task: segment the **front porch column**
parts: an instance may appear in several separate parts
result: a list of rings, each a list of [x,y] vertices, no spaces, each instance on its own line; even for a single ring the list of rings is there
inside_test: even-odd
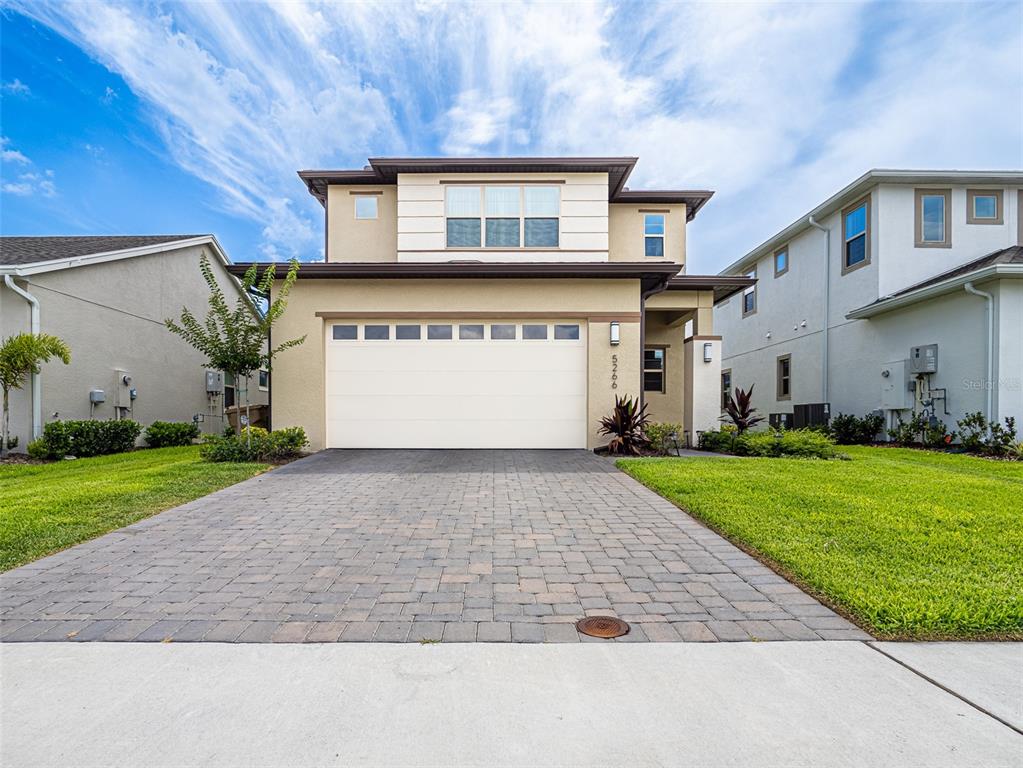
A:
[[[699,432],[717,429],[720,425],[719,417],[721,412],[720,406],[721,336],[692,336],[684,342],[685,390],[684,427],[688,431],[693,447],[697,445]]]

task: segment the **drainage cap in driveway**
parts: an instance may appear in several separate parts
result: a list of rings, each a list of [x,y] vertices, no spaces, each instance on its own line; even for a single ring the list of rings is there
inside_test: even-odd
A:
[[[601,638],[614,638],[627,634],[630,630],[630,626],[619,618],[608,616],[592,616],[578,621],[575,626],[579,632],[586,635]]]

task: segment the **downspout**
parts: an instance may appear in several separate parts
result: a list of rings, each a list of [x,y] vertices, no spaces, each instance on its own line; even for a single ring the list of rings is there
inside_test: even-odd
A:
[[[830,307],[830,229],[819,224],[811,214],[808,218],[809,225],[825,233],[826,242],[825,247],[825,274],[822,337],[822,377],[821,384],[822,398],[821,403],[829,403],[829,329]]]
[[[986,411],[985,416],[990,424],[993,417],[993,399],[994,359],[993,347],[994,339],[993,294],[975,288],[972,282],[966,282],[964,288],[966,292],[985,299],[986,303],[987,325],[987,342],[986,346],[987,362],[986,401]]]
[[[40,306],[37,298],[17,285],[10,274],[4,274],[4,281],[6,286],[26,300],[29,304],[31,309],[30,322],[30,333],[37,336],[40,332]],[[32,405],[32,435],[33,439],[40,437],[42,430],[41,391],[41,374],[32,374],[31,379]]]

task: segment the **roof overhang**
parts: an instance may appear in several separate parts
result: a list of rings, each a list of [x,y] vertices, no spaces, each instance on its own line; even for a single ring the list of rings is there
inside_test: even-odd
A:
[[[298,274],[299,279],[555,279],[571,278],[600,279],[639,279],[644,291],[662,289],[680,269],[681,265],[670,263],[647,264],[624,262],[574,262],[530,263],[434,262],[338,263],[308,263],[301,265]],[[228,271],[237,276],[243,275],[252,263],[236,263],[228,267]],[[275,276],[279,279],[285,277],[289,264],[275,263]],[[256,263],[258,269],[272,265]]]
[[[845,315],[847,319],[866,319],[921,302],[939,296],[948,294],[962,289],[965,284],[971,282],[982,282],[1004,278],[1023,279],[1023,264],[995,264],[975,271],[953,277],[947,280],[921,287],[917,290],[908,291],[897,295],[880,299],[870,304],[853,310]]]
[[[867,172],[724,269],[721,274],[744,272],[751,266],[810,227],[809,219],[820,220],[837,212],[844,206],[858,199],[874,186],[888,183],[930,185],[958,185],[965,184],[988,185],[1018,185],[1023,183],[1023,171],[963,171],[955,170],[933,171],[887,169],[874,169]]]
[[[714,294],[714,304],[718,303],[741,291],[746,288],[756,284],[757,279],[745,276],[697,275],[680,275],[670,279],[665,290],[712,290]]]
[[[639,158],[628,156],[618,157],[522,157],[476,158],[370,158],[368,167],[357,170],[304,170],[297,172],[311,193],[321,204],[325,204],[329,185],[380,186],[395,185],[399,174],[423,173],[438,174],[465,173],[483,174],[534,173],[608,173],[609,203],[685,204],[687,208],[687,219],[691,220],[714,193],[706,190],[628,190],[625,185]]]
[[[0,275],[9,274],[16,276],[24,276],[73,268],[137,257],[202,245],[208,245],[219,261],[227,268],[232,263],[214,235],[205,235],[199,237],[180,240],[175,240],[138,247],[36,262],[20,265],[12,264],[0,265]]]
[[[709,190],[622,190],[608,201],[612,204],[686,204],[686,221],[692,221],[700,209],[715,193]]]

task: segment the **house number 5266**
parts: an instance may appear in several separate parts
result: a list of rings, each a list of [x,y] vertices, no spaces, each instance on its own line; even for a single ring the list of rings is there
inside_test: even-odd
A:
[[[611,369],[611,389],[617,389],[617,382],[618,358],[616,354],[612,354],[611,361],[612,366]]]

